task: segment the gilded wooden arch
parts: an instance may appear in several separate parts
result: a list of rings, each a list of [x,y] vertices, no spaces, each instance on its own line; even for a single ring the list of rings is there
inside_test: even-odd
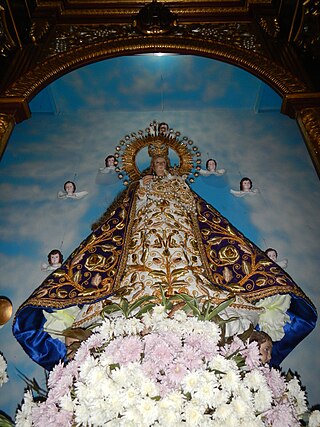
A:
[[[258,77],[272,87],[283,98],[283,105],[282,112],[296,118],[317,171],[320,176],[320,127],[319,94],[310,93],[306,84],[294,75],[286,68],[271,59],[268,53],[258,41],[252,38],[241,37],[238,25],[236,31],[230,30],[230,37],[222,39],[219,35],[219,29],[208,26],[203,26],[193,34],[191,28],[180,29],[178,34],[156,36],[144,36],[140,34],[132,34],[128,31],[123,35],[123,25],[120,33],[116,30],[112,31],[115,37],[95,37],[94,42],[82,44],[77,42],[77,37],[73,36],[73,42],[66,46],[63,52],[48,48],[40,61],[35,62],[33,66],[7,87],[0,99],[0,125],[1,153],[4,149],[15,122],[23,121],[31,116],[28,104],[35,95],[54,80],[75,69],[88,64],[110,58],[121,56],[155,52],[167,52],[202,56],[223,61],[242,68]],[[79,31],[83,34],[83,27],[79,26]],[[247,34],[245,27],[242,34]],[[226,30],[221,26],[221,32]]]
[[[167,37],[147,38],[142,37],[135,39],[130,38],[104,42],[100,42],[80,48],[75,48],[64,53],[47,58],[23,75],[5,90],[5,96],[21,98],[29,102],[37,93],[54,80],[75,69],[94,62],[119,56],[158,52],[171,53],[191,54],[219,60],[238,66],[255,75],[268,84],[283,98],[286,94],[307,92],[307,86],[287,70],[259,52],[244,49],[231,44],[221,43],[214,43],[200,38],[196,39],[190,39],[165,36]]]

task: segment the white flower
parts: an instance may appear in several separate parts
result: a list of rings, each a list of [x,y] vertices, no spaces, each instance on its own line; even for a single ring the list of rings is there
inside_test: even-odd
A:
[[[180,323],[184,323],[187,319],[187,313],[186,315],[185,311],[181,310],[177,310],[174,314],[174,319]]]
[[[261,372],[255,369],[245,375],[245,377],[243,381],[246,386],[253,391],[257,391],[262,387],[266,387],[267,385],[266,379]]]
[[[209,367],[214,370],[225,373],[226,372],[231,369],[233,370],[237,370],[237,366],[235,362],[233,360],[229,360],[220,355],[217,355],[213,357],[213,358],[209,363]]]
[[[265,308],[264,312],[260,314],[258,322],[261,330],[265,332],[271,337],[272,341],[277,341],[281,340],[284,336],[284,330],[283,328],[286,323],[290,323],[290,317],[286,313],[290,306],[291,300],[290,295],[274,295],[261,300],[256,303],[256,306]]]
[[[153,423],[158,417],[158,409],[155,401],[147,397],[146,397],[141,400],[137,407],[141,414],[142,419],[141,420],[143,425],[149,426],[153,424]]]
[[[37,406],[35,402],[33,400],[32,394],[30,390],[27,390],[24,395],[24,400],[21,409],[18,410],[16,414],[15,421],[15,426],[18,427],[31,427],[33,426],[32,419],[32,408],[36,406]]]
[[[262,412],[266,411],[271,408],[272,400],[272,393],[270,389],[266,386],[262,386],[254,395],[254,399],[255,407],[258,412]]]
[[[225,421],[231,414],[233,409],[232,408],[230,405],[231,404],[224,403],[226,404],[222,404],[216,407],[215,416],[215,418],[220,419],[218,420]],[[222,424],[225,425],[225,423]]]
[[[54,311],[51,314],[43,310],[44,317],[46,318],[46,322],[44,324],[44,331],[48,332],[52,338],[57,338],[64,342],[65,338],[61,333],[67,328],[71,327],[80,310],[77,306],[73,306],[68,308]]]
[[[320,425],[320,412],[319,410],[315,410],[310,414],[309,421],[309,427],[319,427]]]
[[[125,332],[130,335],[135,335],[141,332],[142,332],[145,327],[143,323],[138,319],[133,317],[126,320],[125,324],[124,331]]]
[[[203,417],[203,412],[199,409],[200,408],[191,401],[185,404],[185,410],[184,408],[185,418],[185,425],[188,426],[192,426],[192,427],[201,425],[200,423]]]
[[[71,395],[72,394],[68,393],[67,394],[61,397],[60,399],[60,403],[61,409],[71,412],[73,412],[74,408],[74,402],[71,397]]]
[[[185,392],[188,392],[193,393],[198,390],[201,383],[201,375],[198,370],[194,372],[191,372],[186,375],[182,381],[183,388]]]
[[[5,383],[8,381],[7,371],[7,364],[4,358],[0,352],[0,387]]]
[[[288,382],[287,387],[289,398],[295,404],[297,415],[301,415],[307,411],[306,397],[305,392],[301,389],[300,384],[297,378],[293,378]]]
[[[239,374],[232,370],[228,370],[225,375],[223,375],[220,381],[220,383],[225,390],[231,392],[235,391],[237,390],[239,386],[240,380]]]

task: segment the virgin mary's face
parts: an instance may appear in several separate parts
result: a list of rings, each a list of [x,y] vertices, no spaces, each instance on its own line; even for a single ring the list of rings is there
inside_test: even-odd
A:
[[[166,168],[166,159],[162,157],[157,157],[154,161],[154,166],[155,174],[158,176],[164,176]]]

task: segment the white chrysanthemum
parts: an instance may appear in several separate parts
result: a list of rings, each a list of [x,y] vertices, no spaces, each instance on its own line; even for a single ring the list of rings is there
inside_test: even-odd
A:
[[[286,313],[290,306],[291,300],[290,295],[274,295],[261,300],[256,303],[256,306],[265,308],[264,312],[260,314],[258,322],[261,330],[265,332],[271,337],[272,341],[278,341],[282,339],[284,335],[284,326],[286,323],[290,323],[290,317]]]
[[[184,409],[185,419],[185,425],[187,426],[191,426],[193,427],[201,425],[201,422],[203,418],[203,412],[199,406],[193,403],[192,399],[190,402],[186,402]]]
[[[57,310],[51,313],[46,312],[48,311],[43,310],[44,317],[46,318],[46,322],[45,322],[43,327],[44,331],[49,333],[52,338],[56,338],[64,342],[65,338],[61,333],[66,329],[72,326],[77,315],[79,314],[80,310],[77,306],[73,306],[65,309]]]
[[[38,405],[33,401],[33,397],[31,392],[32,391],[28,390],[24,393],[24,400],[20,410],[18,410],[16,414],[15,421],[15,426],[18,427],[32,427],[32,408]]]
[[[114,358],[109,354],[105,352],[101,353],[99,359],[99,364],[107,369],[108,373],[109,371],[108,367],[114,363]]]
[[[74,408],[75,405],[73,400],[72,400],[70,392],[60,398],[59,401],[61,409],[62,409],[69,412],[73,412]]]
[[[309,421],[309,427],[319,427],[320,425],[320,412],[319,410],[315,410],[310,414]]]
[[[3,356],[0,353],[0,387],[5,383],[8,381],[7,370],[7,364]]]
[[[125,324],[125,328],[124,332],[128,334],[129,335],[134,335],[138,334],[144,330],[145,326],[140,320],[134,317],[127,319]]]
[[[182,384],[184,392],[190,392],[191,394],[199,390],[201,386],[202,383],[201,378],[201,372],[197,371],[196,371],[188,373],[184,378],[183,377]]]
[[[95,331],[96,332],[100,334],[107,340],[113,336],[113,332],[114,326],[113,322],[109,321],[111,320],[107,318],[105,318],[101,324],[101,325],[96,328]]]
[[[159,392],[157,388],[155,383],[151,380],[147,378],[145,378],[142,382],[140,386],[140,391],[143,397],[144,396],[155,397],[159,395]]]
[[[80,365],[79,370],[79,378],[84,380],[85,382],[92,369],[96,367],[98,363],[98,360],[91,356],[88,356],[86,360]]]
[[[271,408],[272,400],[272,393],[270,389],[265,385],[266,386],[261,386],[258,391],[254,394],[254,405],[256,409],[258,412],[262,412],[266,411]]]
[[[158,410],[159,412],[157,405],[155,401],[147,397],[141,399],[137,406],[137,408],[139,411],[141,415],[142,419],[140,418],[141,422],[142,421],[141,425],[148,427],[154,423],[154,422],[158,417]]]
[[[176,410],[176,411],[180,411],[182,407],[184,402],[184,398],[182,394],[181,393],[177,391],[174,391],[168,394],[161,400],[159,402],[160,407],[161,407],[167,403],[168,406]]]
[[[125,410],[123,414],[122,423],[122,425],[127,426],[131,425],[136,427],[137,423],[138,422],[136,421],[141,419],[141,415],[140,413],[135,406],[131,406],[131,407]]]
[[[233,360],[229,360],[220,355],[215,355],[209,363],[209,367],[214,370],[225,373],[231,369],[237,371],[238,369],[237,365],[236,364]]]
[[[164,408],[161,404],[161,401],[159,401],[159,414],[158,419],[160,427],[161,426],[172,427],[176,427],[177,425],[180,421],[181,417],[180,412],[169,406]]]
[[[158,305],[154,307],[151,314],[152,324],[156,324],[162,320],[166,317],[166,314],[165,307],[161,305]]]
[[[253,396],[253,392],[245,385],[243,381],[241,381],[238,389],[235,395],[240,398],[244,401],[249,405],[253,405],[254,400]]]
[[[294,402],[294,405],[296,409],[296,414],[301,415],[306,412],[308,408],[307,408],[305,391],[302,390],[299,382],[297,378],[293,378],[288,382],[287,386],[288,394],[290,401]]]
[[[221,386],[226,390],[230,392],[234,392],[235,391],[239,388],[240,378],[238,373],[232,370],[228,370],[225,375],[223,375],[220,381]]]
[[[265,378],[260,371],[256,370],[252,370],[251,372],[246,373],[243,383],[251,390],[257,391],[258,390],[263,387],[267,387],[267,383]]]
[[[126,323],[127,319],[119,317],[118,319],[117,317],[116,323],[113,319],[113,333],[115,337],[121,336],[125,334],[124,333],[126,328]]]
[[[117,384],[121,387],[125,387],[128,383],[128,372],[125,366],[119,366],[121,367],[112,370],[111,373],[111,377],[114,381]]]
[[[231,402],[230,403],[232,410],[237,416],[240,420],[247,418],[248,420],[248,415],[253,412],[253,408],[251,404],[250,406],[250,400],[248,403],[245,399],[244,401],[240,396],[233,398]]]
[[[89,424],[90,414],[90,413],[92,410],[90,407],[83,402],[79,403],[80,404],[76,404],[74,412],[75,419],[76,425],[82,426],[83,424],[84,426]]]
[[[75,389],[75,393],[77,398],[77,404],[86,406],[88,402],[89,402],[92,400],[91,395],[91,391],[89,387],[84,383],[77,381],[74,385]]]
[[[216,398],[215,391],[215,384],[211,382],[205,382],[197,392],[196,391],[195,398],[196,398],[202,402],[212,408],[215,404],[215,396]]]
[[[101,381],[105,378],[106,374],[107,373],[105,368],[99,365],[98,366],[94,366],[90,369],[91,370],[86,372],[86,381],[90,387],[95,387],[99,386],[100,381]],[[83,371],[80,372],[83,374]]]
[[[225,423],[224,423],[227,419],[232,413],[232,409],[230,405],[230,404],[225,403],[218,406],[217,404],[216,410],[214,414],[215,419],[220,420],[221,420],[223,425],[225,425]]]
[[[177,310],[174,314],[174,319],[178,322],[184,324],[187,319],[187,313],[186,315],[185,311],[181,310]]]
[[[127,408],[132,407],[136,407],[137,404],[140,399],[140,397],[137,392],[136,388],[130,386],[123,391],[123,402]]]

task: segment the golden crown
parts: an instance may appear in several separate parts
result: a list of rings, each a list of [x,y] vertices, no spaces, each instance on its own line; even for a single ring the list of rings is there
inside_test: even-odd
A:
[[[154,141],[148,145],[148,153],[151,158],[158,157],[168,157],[169,151],[168,145],[162,141],[161,140],[157,140],[155,141]]]

